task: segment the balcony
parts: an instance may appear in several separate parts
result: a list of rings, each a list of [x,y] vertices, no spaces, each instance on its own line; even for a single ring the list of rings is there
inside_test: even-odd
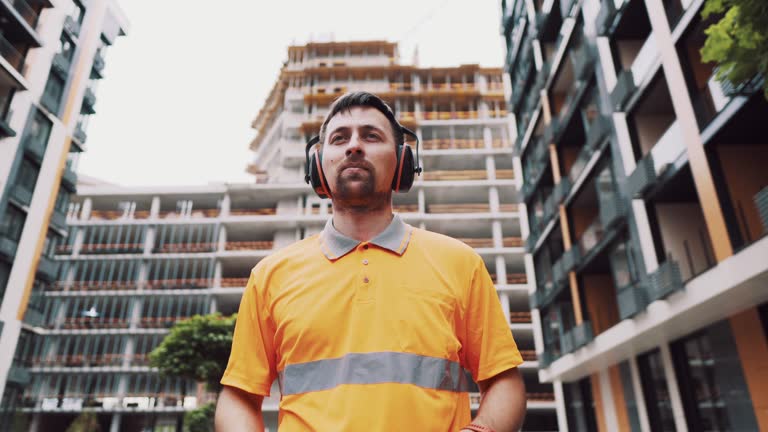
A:
[[[581,347],[586,345],[594,339],[593,331],[592,326],[590,321],[584,321],[579,325],[575,326],[570,332],[573,338],[574,349],[577,349]]]
[[[211,287],[213,284],[213,280],[208,278],[185,278],[181,279],[170,279],[148,280],[146,284],[147,289],[156,290],[194,289],[202,289]]]
[[[18,204],[23,206],[27,206],[31,203],[33,192],[25,186],[21,184],[15,184],[11,189],[10,194],[10,198]]]
[[[7,381],[11,383],[15,384],[19,386],[25,386],[30,383],[31,378],[29,370],[23,367],[13,364],[12,364],[8,372]]]
[[[625,110],[627,103],[636,90],[635,80],[632,71],[622,70],[617,77],[617,81],[610,95],[612,105],[615,111],[622,112]]]
[[[8,40],[0,33],[0,55],[21,75],[24,71],[24,58]]]
[[[81,246],[80,253],[85,254],[121,254],[142,253],[144,245],[141,243],[86,243]]]
[[[669,260],[660,264],[659,268],[654,272],[648,275],[647,292],[650,302],[664,298],[672,293],[683,289],[683,285],[679,265],[673,261]]]
[[[80,23],[75,20],[72,16],[66,16],[64,23],[64,29],[74,40],[79,36],[81,29]]]
[[[103,71],[105,67],[105,60],[101,53],[97,51],[97,52],[93,60],[91,78],[94,79],[102,79],[104,76]]]
[[[532,319],[531,312],[527,311],[522,312],[510,312],[509,317],[510,323],[526,324],[530,324]]]
[[[62,185],[69,190],[73,192],[76,190],[77,176],[75,172],[71,168],[71,164],[67,163],[63,172],[62,177]]]
[[[85,90],[81,108],[81,114],[94,114],[95,110],[96,96],[94,92],[91,88],[86,88]]]
[[[531,309],[539,309],[545,305],[545,298],[544,291],[540,289],[536,289],[533,293],[529,293],[529,305]]]
[[[66,81],[68,76],[71,65],[71,59],[61,52],[57,52],[54,56],[52,62],[52,69],[62,80]]]
[[[645,157],[638,162],[636,168],[628,178],[628,185],[630,193],[637,198],[644,196],[668,171],[671,167],[675,166],[675,162],[686,150],[679,124],[676,120],[664,133]]]
[[[7,237],[4,233],[0,233],[0,256],[11,262],[15,256],[18,245],[17,241]]]
[[[222,278],[219,285],[223,288],[241,288],[246,286],[249,278]]]
[[[45,256],[41,256],[38,264],[37,271],[38,274],[48,281],[55,281],[58,275],[59,265],[58,263]]]
[[[563,268],[566,273],[573,271],[578,265],[581,259],[581,253],[578,247],[572,247],[564,252],[562,258],[561,257]]]
[[[75,128],[73,132],[73,136],[81,145],[85,143],[87,139],[87,133],[83,130],[82,126],[79,122]],[[82,146],[79,147],[82,149]]]
[[[554,201],[558,204],[563,203],[569,194],[572,187],[572,181],[567,177],[561,177],[560,182],[554,187],[553,194]]]
[[[154,253],[207,253],[215,251],[217,247],[217,243],[202,242],[200,243],[165,243],[155,248]],[[143,245],[139,245],[137,246],[143,247]]]
[[[55,208],[51,215],[50,224],[55,228],[63,231],[67,229],[66,214],[62,212]]]
[[[573,53],[573,68],[575,79],[579,81],[587,81],[589,78],[596,61],[594,48],[585,41],[583,46]]]
[[[560,339],[561,356],[572,352],[575,348],[573,333],[570,331],[564,333]]]
[[[540,353],[538,358],[539,366],[543,368],[545,368],[549,366],[554,360],[554,356],[550,351],[546,350]]]
[[[274,241],[228,241],[225,246],[225,250],[230,251],[255,250],[269,250],[273,249]]]
[[[648,302],[646,296],[646,291],[643,286],[636,284],[632,284],[618,290],[617,293],[617,300],[620,320],[628,319],[645,309]]]

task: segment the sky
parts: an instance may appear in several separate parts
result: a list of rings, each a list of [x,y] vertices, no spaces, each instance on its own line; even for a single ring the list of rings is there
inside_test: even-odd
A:
[[[287,46],[312,41],[385,40],[398,43],[401,63],[411,64],[418,47],[418,66],[452,66],[475,63],[490,67],[501,66],[504,58],[503,43],[500,34],[500,2],[496,0],[418,0],[357,1],[349,0],[296,1],[226,0],[207,2],[183,0],[120,0],[121,5],[131,23],[127,35],[119,38],[106,57],[105,79],[99,84],[95,114],[88,127],[87,151],[81,156],[78,172],[111,183],[127,186],[171,186],[254,181],[244,168],[253,157],[247,146],[256,134],[250,126],[272,87],[287,56]]]

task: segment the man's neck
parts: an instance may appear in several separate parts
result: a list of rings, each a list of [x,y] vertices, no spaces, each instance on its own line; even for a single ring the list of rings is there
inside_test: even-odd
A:
[[[335,229],[346,236],[359,241],[369,241],[385,230],[389,225],[393,218],[392,208],[391,203],[380,208],[366,209],[338,208],[334,207],[333,216],[333,224]]]

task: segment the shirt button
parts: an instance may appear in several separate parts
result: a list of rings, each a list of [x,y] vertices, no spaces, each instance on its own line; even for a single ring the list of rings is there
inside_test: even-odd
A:
[[[368,263],[369,263],[367,259],[363,259],[362,262],[363,265],[368,265]]]
[[[368,277],[364,277],[363,280],[364,283],[369,283],[369,279]]]

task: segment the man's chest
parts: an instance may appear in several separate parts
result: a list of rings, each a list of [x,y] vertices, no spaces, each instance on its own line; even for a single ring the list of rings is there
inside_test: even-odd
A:
[[[353,352],[373,352],[386,351],[419,353],[446,358],[455,358],[460,348],[457,332],[460,306],[460,282],[440,272],[424,268],[417,272],[410,268],[376,265],[376,257],[358,259],[359,263],[352,256],[343,258],[349,260],[333,270],[284,278],[280,286],[274,288],[270,307],[276,328],[275,339],[279,363],[290,364],[337,357]]]

